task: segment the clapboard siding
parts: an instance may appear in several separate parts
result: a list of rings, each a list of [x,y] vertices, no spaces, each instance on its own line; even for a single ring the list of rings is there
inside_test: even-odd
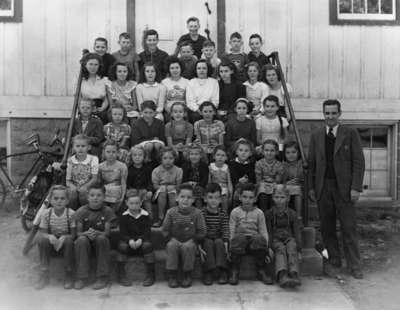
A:
[[[118,34],[126,30],[126,0],[30,0],[23,3],[23,23],[0,23],[0,96],[67,96],[73,95],[82,49],[86,48],[93,49],[93,39],[98,36],[107,37],[112,52],[117,49]]]
[[[244,38],[244,51],[249,52],[248,38],[251,33],[259,33],[266,39],[263,49],[266,54],[274,50],[278,51],[288,79],[294,89],[294,96],[301,98],[318,98],[335,97],[349,99],[400,99],[400,56],[400,39],[400,26],[329,26],[329,0],[320,0],[316,1],[308,0],[301,1],[295,0],[270,1],[258,0],[233,0],[226,1],[227,11],[227,21],[226,26],[227,38],[233,31],[240,31]]]
[[[400,39],[400,26],[329,26],[329,0],[267,0],[228,0],[226,4],[226,49],[229,49],[229,35],[236,30],[243,34],[245,52],[249,52],[248,37],[253,33],[260,33],[264,39],[264,53],[278,51],[288,80],[294,88],[294,98],[316,98],[337,97],[347,99],[400,99]],[[82,48],[92,49],[94,37],[103,36],[109,40],[109,48],[112,52],[117,49],[118,34],[126,29],[126,0],[24,0],[22,23],[0,23],[0,96],[73,96]],[[194,15],[200,17],[203,34],[207,18],[203,0],[154,0],[142,1],[136,0],[136,49],[140,52],[142,32],[146,26],[158,29],[160,33],[160,46],[170,52],[174,49],[175,40],[186,31],[185,22],[188,16]],[[217,0],[209,1],[212,14],[208,19],[212,39],[216,41],[217,28],[216,11]]]

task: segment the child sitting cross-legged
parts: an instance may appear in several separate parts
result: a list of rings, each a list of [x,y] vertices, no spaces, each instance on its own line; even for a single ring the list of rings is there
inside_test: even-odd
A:
[[[201,241],[206,236],[206,228],[204,218],[200,210],[192,206],[193,202],[193,189],[190,184],[184,183],[178,188],[177,199],[178,206],[169,209],[166,215],[162,228],[163,233],[169,240],[166,247],[167,256],[166,263],[166,267],[168,274],[168,287],[175,288],[179,286],[178,275],[179,262],[181,262],[182,269],[184,276],[180,285],[184,288],[190,287],[192,283],[192,274],[196,257],[197,243]]]
[[[96,259],[95,273],[96,275],[96,281],[93,287],[96,290],[105,288],[108,284],[109,268],[109,259],[110,245],[109,238],[111,223],[116,218],[112,209],[104,204],[105,190],[103,185],[96,183],[89,187],[88,192],[88,204],[80,208],[76,211],[74,216],[77,224],[77,238],[74,244],[75,248],[76,270],[76,280],[73,288],[80,290],[86,285],[89,275],[90,263],[90,258],[93,252]]]
[[[268,233],[263,212],[255,206],[256,189],[254,185],[250,183],[245,183],[239,189],[239,195],[240,205],[232,210],[229,223],[230,231],[230,245],[231,267],[231,276],[229,280],[231,285],[237,285],[239,281],[239,274],[241,257],[246,254],[254,255],[257,271],[257,278],[265,284],[272,284],[273,280],[269,273],[270,266],[266,263],[269,259],[268,250]]]
[[[212,285],[214,276],[217,275],[219,284],[224,284],[228,283],[228,271],[227,258],[229,254],[228,250],[229,228],[228,217],[226,213],[221,207],[221,187],[216,183],[210,183],[206,186],[205,195],[206,206],[202,209],[205,220],[207,230],[207,234],[201,245],[199,247],[200,252],[204,262],[203,264],[204,268],[203,281],[204,285]]]
[[[116,247],[120,254],[118,257],[118,267],[119,281],[121,285],[128,286],[132,284],[131,280],[126,276],[126,256],[139,255],[143,256],[146,267],[146,275],[142,286],[150,286],[154,284],[155,278],[155,269],[154,264],[155,260],[152,243],[151,242],[151,220],[148,212],[141,208],[143,200],[138,191],[134,190],[128,190],[126,197],[127,210],[119,217],[119,226],[120,230],[118,235],[118,239]]]
[[[275,185],[273,193],[273,198],[274,206],[269,210],[265,214],[268,230],[271,236],[271,245],[275,255],[275,273],[280,286],[284,288],[287,287],[293,287],[301,285],[299,277],[299,269],[298,254],[301,250],[301,242],[300,223],[294,210],[288,208],[289,197],[290,197],[288,189],[283,185]]]
[[[68,188],[62,185],[55,185],[50,188],[48,199],[51,207],[45,210],[41,217],[39,226],[40,232],[37,241],[39,250],[40,264],[40,276],[35,289],[42,289],[49,283],[49,267],[51,257],[59,254],[63,255],[65,272],[64,289],[71,289],[73,286],[74,257],[73,241],[76,235],[76,227],[75,222],[72,218],[74,211],[68,208]]]

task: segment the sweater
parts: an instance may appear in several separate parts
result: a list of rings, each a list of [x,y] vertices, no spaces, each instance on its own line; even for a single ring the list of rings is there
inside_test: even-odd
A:
[[[156,137],[165,143],[164,124],[161,120],[154,118],[152,123],[150,126],[143,118],[139,118],[133,122],[132,126],[131,137],[131,146],[136,145],[144,141],[152,140]]]
[[[245,209],[241,206],[240,206],[233,209],[231,213],[229,222],[230,232],[230,239],[232,240],[235,236],[239,235],[250,236],[254,236],[258,234],[264,236],[268,243],[268,233],[263,212],[257,207],[253,207],[249,209]]]
[[[225,84],[221,79],[219,82],[220,93],[219,94],[219,110],[226,111],[228,111],[228,113],[234,113],[233,106],[235,102],[238,98],[245,98],[246,96],[246,89],[244,85],[238,81],[234,80],[229,84]]]
[[[227,214],[223,210],[219,208],[216,213],[209,211],[207,207],[202,210],[207,230],[206,238],[214,240],[220,237],[224,242],[228,242],[229,238],[229,225],[228,218]]]
[[[166,214],[162,228],[163,233],[167,237],[173,238],[181,242],[186,242],[192,239],[196,241],[200,241],[205,238],[206,232],[206,227],[204,218],[202,212],[198,209],[191,207],[186,208],[174,207],[168,210]]]
[[[235,117],[231,117],[228,121],[226,125],[225,145],[228,149],[232,147],[237,140],[241,138],[244,138],[250,141],[255,145],[257,141],[257,135],[256,126],[254,120],[247,118],[243,121],[239,121],[236,116]]]
[[[246,175],[247,175],[248,178],[248,182],[252,183],[256,183],[255,168],[255,163],[253,160],[249,160],[244,163],[239,162],[238,159],[233,159],[228,162],[229,169],[231,177],[233,188],[235,188],[239,181],[239,179]]]
[[[166,75],[167,71],[165,65],[166,67],[166,59],[168,58],[168,54],[164,51],[157,48],[154,52],[151,52],[147,49],[143,51],[139,54],[139,68],[141,72],[144,65],[144,64],[149,62],[155,64],[156,68],[159,70],[161,77],[159,80],[163,79]]]
[[[218,81],[213,78],[202,79],[194,78],[189,81],[186,93],[186,99],[187,107],[194,112],[198,111],[200,105],[205,101],[210,101],[214,104],[217,109],[219,105],[219,88]]]
[[[151,175],[153,168],[150,164],[144,164],[142,167],[138,168],[133,165],[131,165],[128,169],[127,188],[130,189],[146,189],[147,191],[151,191],[152,189],[152,184]]]
[[[151,241],[151,220],[149,216],[148,212],[142,209],[138,217],[134,217],[128,210],[123,213],[119,218],[120,238],[124,241],[128,242],[132,239],[135,240],[142,239],[142,241]]]
[[[193,165],[188,161],[187,161],[182,164],[183,176],[182,181],[183,183],[188,182],[195,182],[200,186],[204,188],[207,185],[208,181],[209,170],[207,164],[202,161],[201,160],[197,166],[198,167],[193,167]]]

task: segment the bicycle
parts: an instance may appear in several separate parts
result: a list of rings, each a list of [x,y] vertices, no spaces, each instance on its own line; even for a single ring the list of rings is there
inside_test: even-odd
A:
[[[37,176],[39,172],[47,169],[53,163],[63,155],[63,149],[62,142],[59,137],[59,131],[58,129],[55,135],[48,145],[47,149],[40,146],[40,135],[36,133],[29,136],[24,142],[35,150],[19,153],[15,153],[0,157],[0,207],[5,209],[6,211],[10,212],[15,204],[13,203],[15,200],[20,199],[23,194],[27,189],[28,184],[32,183],[31,176]],[[37,154],[37,158],[33,162],[32,166],[19,182],[15,182],[8,173],[6,166],[7,159],[21,157]],[[10,203],[6,202],[7,196],[11,195],[13,202]]]

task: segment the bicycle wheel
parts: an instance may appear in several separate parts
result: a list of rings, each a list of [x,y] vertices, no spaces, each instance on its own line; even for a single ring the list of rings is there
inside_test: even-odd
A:
[[[3,180],[0,177],[0,207],[4,209],[8,212],[12,211],[11,210],[11,205],[6,203],[7,189],[5,185]]]

